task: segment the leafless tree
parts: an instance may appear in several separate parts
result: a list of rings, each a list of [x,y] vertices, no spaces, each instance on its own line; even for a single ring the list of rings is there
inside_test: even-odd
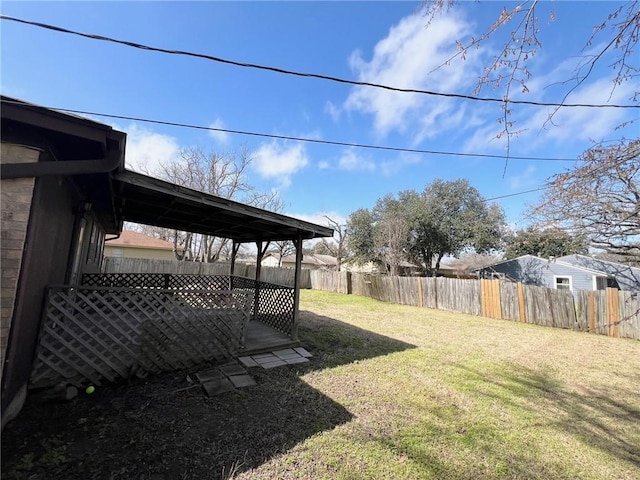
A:
[[[508,155],[511,138],[520,134],[512,118],[512,96],[516,89],[524,93],[529,91],[528,84],[532,75],[527,65],[542,47],[539,34],[544,25],[556,21],[555,11],[549,10],[549,22],[540,22],[538,10],[543,3],[538,0],[522,0],[504,9],[483,34],[466,42],[457,41],[457,52],[436,68],[442,68],[458,57],[464,59],[473,50],[478,48],[500,30],[510,29],[507,39],[478,77],[475,93],[479,93],[486,87],[504,90],[499,121],[502,129],[495,137],[505,137]],[[571,93],[575,90],[590,76],[597,65],[607,61],[612,72],[611,95],[621,83],[634,80],[640,74],[636,49],[640,34],[640,2],[633,0],[620,5],[613,4],[611,12],[599,25],[595,25],[591,37],[585,40],[582,60],[577,66],[572,77],[561,82],[567,87],[559,106],[551,111],[545,124],[553,121],[553,117]],[[453,0],[437,0],[432,2],[425,2],[425,11],[427,18],[427,28],[435,16],[450,10],[457,2]],[[630,100],[636,103],[640,90],[636,88]],[[603,45],[597,52],[589,51],[597,42]]]
[[[188,148],[181,151],[178,159],[162,166],[160,175],[168,181],[223,198],[236,200],[273,211],[280,211],[283,205],[276,192],[259,192],[250,185],[247,179],[247,171],[253,159],[246,149],[224,153],[207,152],[204,148]],[[187,260],[211,263],[220,259],[228,250],[229,239],[190,232],[174,231],[170,232],[177,260]],[[162,235],[167,236],[165,231]]]
[[[282,265],[282,258],[286,256],[294,254],[297,250],[293,241],[288,240],[286,241],[280,241],[272,242],[273,247],[273,251],[275,251],[279,256],[278,262],[278,266],[281,267]]]
[[[327,226],[334,230],[334,236],[332,240],[324,238],[321,241],[331,256],[336,257],[336,270],[341,271],[342,262],[347,255],[347,244],[348,242],[346,225],[342,224],[326,215],[324,215]]]
[[[407,255],[409,232],[409,224],[403,216],[389,215],[385,215],[376,225],[374,232],[374,243],[381,259],[387,265],[388,271],[391,276],[395,276],[399,274],[399,269],[401,262],[405,259]]]
[[[640,139],[629,141],[615,142],[611,144],[597,144],[585,152],[574,168],[567,172],[553,176],[540,203],[531,207],[531,217],[543,225],[554,225],[574,233],[587,236],[592,247],[602,249],[611,254],[625,257],[630,261],[640,261]]]

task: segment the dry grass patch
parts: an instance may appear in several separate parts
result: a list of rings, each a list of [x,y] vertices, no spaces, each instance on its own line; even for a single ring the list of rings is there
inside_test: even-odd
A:
[[[640,477],[640,342],[606,337],[405,306],[387,304],[360,297],[305,290],[302,296],[302,339],[325,366],[303,375],[304,382],[346,408],[354,417],[351,421],[313,436],[257,468],[238,475],[237,479],[288,478],[400,479],[429,478],[538,478],[631,479]]]

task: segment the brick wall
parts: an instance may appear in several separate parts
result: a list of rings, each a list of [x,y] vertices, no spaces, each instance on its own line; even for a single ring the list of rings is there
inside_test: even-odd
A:
[[[2,373],[15,300],[16,291],[21,265],[32,200],[34,184],[34,178],[22,178],[20,179],[5,179],[1,180],[0,195],[1,216],[0,229],[0,270],[1,274],[0,291],[0,355],[1,359],[0,380]],[[24,163],[37,162],[40,154],[39,150],[25,146],[2,143],[0,153],[0,163]]]

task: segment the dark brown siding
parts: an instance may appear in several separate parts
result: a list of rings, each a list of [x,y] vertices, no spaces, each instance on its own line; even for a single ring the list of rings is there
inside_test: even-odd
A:
[[[2,393],[2,412],[21,387],[28,382],[39,332],[45,288],[49,284],[63,284],[68,270],[67,265],[73,242],[73,232],[75,223],[74,206],[77,201],[69,181],[56,177],[40,177],[36,182],[20,277],[18,283],[17,295],[9,341],[8,353],[4,370]]]

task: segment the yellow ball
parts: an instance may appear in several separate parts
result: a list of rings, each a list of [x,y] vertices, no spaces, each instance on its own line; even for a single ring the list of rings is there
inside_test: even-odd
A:
[[[93,386],[88,386],[85,391],[86,391],[87,394],[91,394],[95,391],[95,387]]]

